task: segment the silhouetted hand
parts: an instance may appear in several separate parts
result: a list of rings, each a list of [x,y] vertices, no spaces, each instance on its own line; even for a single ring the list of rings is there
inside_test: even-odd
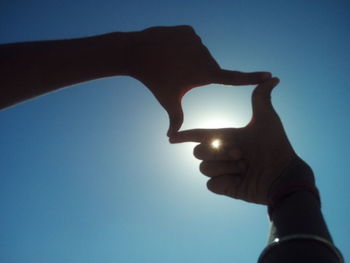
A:
[[[199,159],[203,160],[200,166],[201,172],[212,178],[207,182],[208,189],[216,193],[251,202],[263,204],[267,204],[272,184],[280,186],[277,187],[283,187],[294,182],[301,182],[313,184],[313,177],[301,178],[283,178],[283,180],[277,180],[292,161],[298,158],[289,142],[279,117],[272,106],[270,94],[272,90],[279,82],[278,78],[273,78],[257,86],[254,91],[252,96],[253,116],[249,124],[243,128],[209,129],[198,129],[179,132],[169,139],[173,143],[192,141],[201,143],[194,149],[194,155]],[[222,145],[216,149],[212,147],[210,143],[214,139],[221,139]],[[274,186],[274,192],[278,190]]]
[[[179,130],[183,121],[183,114],[181,104],[181,100],[184,94],[191,89],[200,86],[215,83],[230,85],[243,85],[258,84],[272,76],[267,72],[245,73],[235,71],[223,70],[213,58],[206,47],[202,44],[201,40],[190,26],[177,26],[175,27],[155,27],[134,33],[136,45],[131,50],[130,75],[136,78],[146,85],[169,114],[170,122],[170,127],[168,133],[170,135]]]

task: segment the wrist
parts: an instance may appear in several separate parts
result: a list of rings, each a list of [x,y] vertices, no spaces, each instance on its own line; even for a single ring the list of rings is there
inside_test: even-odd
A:
[[[90,53],[89,55],[93,57],[95,71],[100,73],[103,77],[123,75],[130,75],[130,69],[131,65],[130,60],[133,44],[133,40],[132,33],[126,32],[114,32],[90,38],[91,41],[86,41],[87,45],[90,45]]]
[[[282,171],[281,175],[270,185],[268,196],[270,197],[276,192],[283,188],[293,185],[299,184],[303,184],[311,186],[315,186],[315,180],[313,172],[310,166],[299,157],[295,156],[289,163],[286,168]]]
[[[319,191],[316,187],[313,173],[310,167],[304,162],[300,158],[296,158],[285,170],[279,179],[272,186],[270,192],[269,214],[272,224],[271,239],[277,238],[280,240],[298,240],[290,244],[297,247],[286,246],[285,253],[291,253],[291,257],[296,253],[294,249],[299,249],[303,251],[307,248],[307,252],[298,253],[301,255],[318,255],[319,247],[320,244],[306,243],[300,238],[315,239],[323,239],[332,249],[332,239],[328,230],[321,211]],[[334,258],[330,249],[329,251],[331,255],[327,256],[322,252],[323,257],[328,258]],[[276,255],[270,254],[275,257]]]
[[[312,195],[317,199],[320,205],[320,199],[318,189],[316,188],[315,181],[312,169],[301,159],[299,157],[295,157],[289,164],[278,178],[270,187],[268,195],[268,207],[270,216],[276,206],[278,206],[280,202],[289,196],[295,193],[300,192],[307,192]]]

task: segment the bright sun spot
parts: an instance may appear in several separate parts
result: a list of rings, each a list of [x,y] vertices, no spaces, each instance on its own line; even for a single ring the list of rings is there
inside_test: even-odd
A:
[[[220,147],[221,143],[222,142],[218,139],[214,139],[211,143],[211,145],[214,149],[218,149]]]

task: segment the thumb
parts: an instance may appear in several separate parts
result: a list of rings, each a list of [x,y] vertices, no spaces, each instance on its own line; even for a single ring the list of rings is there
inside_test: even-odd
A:
[[[252,96],[253,117],[256,119],[266,118],[266,115],[274,112],[274,109],[271,100],[271,93],[274,87],[279,83],[279,79],[277,78],[272,78],[260,84],[254,89]]]
[[[183,112],[181,104],[181,101],[176,101],[166,105],[165,108],[168,114],[169,118],[169,128],[167,134],[168,137],[170,137],[176,133],[181,127],[183,122]]]

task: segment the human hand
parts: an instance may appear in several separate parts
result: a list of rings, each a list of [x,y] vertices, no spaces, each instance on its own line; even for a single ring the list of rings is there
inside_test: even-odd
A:
[[[252,97],[253,116],[249,124],[243,128],[209,129],[198,129],[179,132],[170,138],[170,142],[175,143],[192,141],[201,143],[194,149],[194,155],[199,159],[203,160],[200,166],[201,172],[210,177],[207,185],[208,189],[215,193],[229,196],[238,199],[261,204],[268,204],[269,197],[271,194],[288,185],[305,184],[313,185],[314,182],[313,175],[303,173],[299,175],[286,177],[281,176],[286,168],[295,160],[299,159],[288,140],[281,122],[271,103],[271,91],[279,82],[278,78],[273,78],[255,87]],[[211,146],[212,139],[219,139],[223,144],[216,149]]]
[[[139,80],[147,86],[167,112],[170,120],[170,125],[168,133],[169,136],[173,134],[179,130],[183,122],[183,113],[181,105],[181,100],[184,94],[191,89],[196,87],[213,83],[229,85],[246,85],[257,84],[271,77],[271,74],[266,72],[244,73],[236,71],[222,70],[196,34],[192,27],[188,26],[177,26],[175,27],[155,27],[133,33],[134,37],[133,46],[129,52],[131,57],[129,63],[130,75]]]

